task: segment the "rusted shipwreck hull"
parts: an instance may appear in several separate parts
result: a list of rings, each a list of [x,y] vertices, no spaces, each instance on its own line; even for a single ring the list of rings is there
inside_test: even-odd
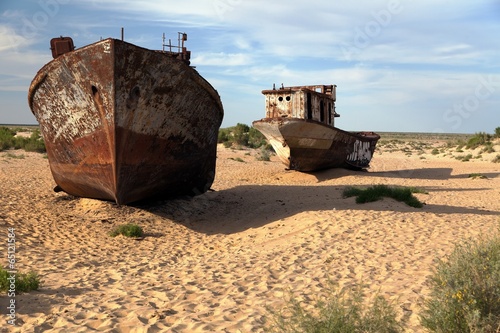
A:
[[[276,152],[281,161],[290,169],[301,171],[311,171],[329,168],[343,167],[359,169],[368,167],[379,136],[372,132],[352,133],[311,120],[288,118],[279,119],[269,118],[252,123],[254,127],[264,134]]]
[[[377,133],[369,132],[348,132],[333,126],[335,118],[340,116],[335,112],[335,96],[336,86],[332,85],[322,86],[307,86],[291,87],[262,91],[266,98],[266,118],[253,122],[253,126],[262,133],[273,147],[281,161],[290,169],[306,172],[323,169],[340,167],[356,169],[362,169],[368,167],[375,150],[376,144],[380,137]]]
[[[223,116],[223,107],[219,96],[215,89],[189,65],[189,53],[184,48],[178,53],[148,50],[120,40],[107,39],[58,56],[40,70],[31,83],[28,96],[30,108],[37,119],[46,145],[49,164],[56,184],[64,191],[72,195],[114,201],[118,204],[125,204],[151,197],[203,193],[209,189],[215,177],[217,135]]]

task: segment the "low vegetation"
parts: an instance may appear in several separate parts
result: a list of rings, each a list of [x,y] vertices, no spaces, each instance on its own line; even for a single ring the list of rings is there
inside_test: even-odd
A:
[[[260,149],[259,155],[257,156],[257,160],[262,161],[270,161],[271,153],[269,149],[268,149],[264,146],[263,145]]]
[[[18,132],[26,132],[26,130],[22,128],[12,128],[1,126],[0,129],[0,151],[11,149],[23,149],[29,152],[38,152],[42,153],[46,151],[45,145],[41,137],[39,129],[32,130],[29,137],[17,136]]]
[[[403,202],[412,207],[419,208],[423,207],[423,203],[418,200],[412,193],[427,193],[421,189],[410,187],[391,187],[384,185],[376,185],[363,189],[355,187],[348,187],[344,190],[343,195],[345,198],[349,197],[356,196],[356,203],[363,203],[377,201],[385,197],[393,198],[398,201]]]
[[[496,127],[494,135],[483,132],[479,132],[474,134],[455,134],[433,133],[397,133],[385,132],[379,133],[382,138],[377,144],[377,153],[381,154],[384,152],[403,152],[406,156],[430,154],[439,157],[440,154],[466,162],[475,159],[492,160],[489,156],[482,155],[494,153],[496,148],[500,143],[500,127]],[[497,163],[498,161],[497,157],[491,161]],[[420,160],[426,157],[420,156]],[[457,153],[466,153],[459,155]]]
[[[9,158],[16,159],[24,159],[25,157],[25,155],[23,154],[16,154],[8,152],[5,156]]]
[[[466,147],[468,149],[474,149],[480,146],[486,145],[487,143],[491,144],[491,140],[493,136],[484,132],[478,132],[472,137],[468,140]]]
[[[424,300],[424,304],[419,314],[422,326],[429,332],[450,333],[500,333],[500,231],[496,235],[457,243],[452,253],[446,259],[439,258],[429,281],[431,292]],[[405,330],[404,316],[398,323],[395,308],[381,296],[374,297],[372,303],[366,302],[361,287],[352,291],[346,290],[339,292],[329,290],[326,299],[320,300],[312,307],[293,297],[286,301],[284,308],[278,311],[270,310],[271,315],[268,324],[268,332],[294,333],[369,332],[401,332]]]
[[[239,162],[245,163],[245,162],[242,158],[238,157],[236,158],[229,158],[229,159]]]
[[[12,274],[4,268],[0,266],[0,292],[9,292],[11,289],[11,281],[15,281],[15,293],[17,294],[37,290],[41,287],[42,283],[40,278],[38,274],[33,271],[27,272],[28,273],[17,272],[13,275],[14,279],[12,279]]]
[[[351,291],[345,289],[339,292],[331,287],[326,299],[317,301],[313,310],[308,311],[300,301],[291,296],[284,309],[279,312],[271,311],[272,319],[267,329],[268,332],[279,333],[332,333],[355,332],[391,333],[402,332],[402,325],[397,321],[395,308],[380,295],[366,303],[362,288],[358,287]]]
[[[263,147],[268,150],[272,150],[271,146],[267,142],[264,136],[259,131],[254,128],[244,124],[238,123],[236,126],[220,129],[218,135],[218,143],[222,143],[227,148],[235,146],[239,146],[253,148],[259,148]]]
[[[481,153],[491,153],[495,152],[495,150],[493,146],[493,143],[491,142],[487,142],[484,146],[481,151]]]
[[[120,225],[113,229],[110,234],[111,237],[115,237],[119,235],[122,235],[126,237],[137,238],[139,238],[143,237],[144,233],[142,228],[138,225],[133,223],[130,223],[126,224]]]
[[[474,179],[487,179],[488,177],[482,174],[478,173],[472,173],[471,175],[470,173],[468,177]]]
[[[460,161],[465,162],[469,161],[473,156],[472,154],[466,154],[468,155],[464,155],[456,156],[455,158]]]
[[[459,244],[446,260],[440,260],[430,281],[431,285],[431,293],[425,303],[424,309],[421,315],[421,322],[424,327],[433,332],[496,333],[500,332],[500,235],[489,238],[481,238],[475,241],[467,241]]]

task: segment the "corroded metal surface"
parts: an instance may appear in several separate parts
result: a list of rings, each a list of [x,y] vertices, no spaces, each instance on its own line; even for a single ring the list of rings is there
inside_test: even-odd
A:
[[[74,46],[73,41],[70,37],[64,37],[60,36],[62,37],[51,39],[50,43],[52,54],[52,55],[54,59],[63,54],[74,50]]]
[[[335,112],[336,90],[336,85],[316,85],[314,86],[305,86],[283,87],[276,89],[262,91],[265,97],[266,107],[266,118],[281,118],[286,117],[304,119],[314,119],[328,125],[334,126],[334,118],[340,116]]]
[[[380,137],[372,132],[351,133],[334,127],[334,119],[339,116],[335,111],[335,85],[328,86],[304,86],[266,90],[262,91],[266,98],[266,118],[253,122],[253,126],[264,135],[273,147],[281,161],[290,169],[301,171],[311,171],[328,168],[341,167],[360,169],[368,167],[374,152],[376,144]]]
[[[107,39],[60,56],[43,67],[35,77],[31,85],[28,98],[31,109],[38,121],[46,144],[49,162],[56,183],[67,193],[78,196],[111,200],[123,204],[158,195],[199,194],[208,190],[214,180],[217,136],[223,115],[223,108],[219,96],[212,86],[182,59],[178,59],[170,53],[148,50],[116,39]]]

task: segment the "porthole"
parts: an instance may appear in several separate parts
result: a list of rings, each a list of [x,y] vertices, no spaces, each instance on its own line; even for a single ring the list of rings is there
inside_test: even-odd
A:
[[[281,96],[277,99],[281,102],[283,101],[283,97]]]
[[[286,101],[290,101],[291,97],[290,99],[290,96],[287,96],[286,99]]]

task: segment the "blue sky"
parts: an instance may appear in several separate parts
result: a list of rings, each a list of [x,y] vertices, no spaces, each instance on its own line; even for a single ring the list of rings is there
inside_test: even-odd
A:
[[[265,116],[263,91],[277,85],[337,84],[337,111],[342,116],[336,119],[336,127],[349,130],[458,133],[493,132],[500,123],[500,1],[496,0],[433,0],[318,0],[314,1],[282,0],[176,0],[3,0],[0,5],[0,123],[36,124],[27,104],[27,90],[34,75],[50,58],[49,39],[62,35],[72,37],[77,48],[107,37],[120,38],[121,27],[125,28],[125,40],[143,47],[154,49],[162,49],[162,33],[176,42],[178,30],[188,34],[187,48],[192,52],[192,64],[219,92],[226,111],[222,127],[251,122]]]

